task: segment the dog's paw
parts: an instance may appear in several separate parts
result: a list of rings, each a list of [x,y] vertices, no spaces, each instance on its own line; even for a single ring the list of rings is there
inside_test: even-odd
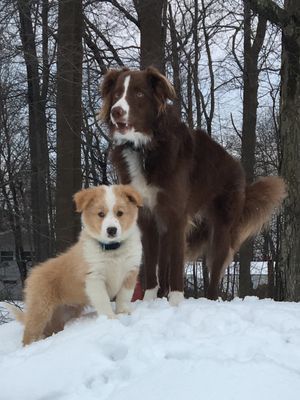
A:
[[[148,301],[155,300],[157,297],[158,290],[158,286],[154,287],[156,288],[151,289],[147,289],[145,292],[143,299],[144,301]]]
[[[117,319],[118,318],[116,314],[114,313],[106,313],[101,315],[105,315],[108,319]]]
[[[126,314],[130,315],[131,314],[131,310],[130,306],[127,306],[123,305],[118,307],[116,307],[116,313],[119,314]]]
[[[184,299],[184,297],[183,292],[175,291],[171,291],[173,292],[170,292],[168,297],[170,305],[174,306],[178,306]]]

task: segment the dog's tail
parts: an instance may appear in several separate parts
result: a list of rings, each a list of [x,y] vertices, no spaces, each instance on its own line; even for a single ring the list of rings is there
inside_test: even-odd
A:
[[[5,307],[15,318],[15,319],[23,324],[25,323],[25,313],[18,307],[14,305],[9,303],[5,303]]]
[[[239,236],[238,240],[240,245],[248,238],[258,233],[269,221],[274,210],[279,207],[286,196],[286,188],[284,180],[282,178],[274,176],[260,178],[255,182],[246,186],[245,199],[245,203],[242,218],[240,223]]]

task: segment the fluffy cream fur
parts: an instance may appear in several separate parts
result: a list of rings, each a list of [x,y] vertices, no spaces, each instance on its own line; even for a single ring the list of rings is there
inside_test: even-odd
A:
[[[76,194],[74,198],[78,211],[82,212],[83,227],[78,242],[63,254],[47,261],[34,268],[27,279],[25,287],[25,298],[26,310],[24,314],[18,309],[9,308],[14,312],[16,318],[25,325],[23,344],[26,345],[63,329],[65,323],[69,318],[79,315],[83,307],[89,304],[93,305],[98,314],[105,314],[110,318],[116,317],[111,305],[110,301],[116,297],[116,313],[130,313],[130,303],[135,286],[142,255],[142,248],[139,228],[136,225],[138,209],[141,204],[141,196],[128,185],[117,185],[112,187],[102,186],[83,190]],[[108,244],[117,238],[105,237],[105,231],[102,227],[107,225],[107,219],[118,226],[117,240],[121,243],[120,248],[113,250],[103,250],[99,242],[99,238],[104,239]],[[108,198],[112,204],[107,204]]]

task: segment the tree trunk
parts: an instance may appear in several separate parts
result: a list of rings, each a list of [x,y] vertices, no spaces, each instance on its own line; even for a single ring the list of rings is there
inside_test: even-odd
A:
[[[281,174],[287,183],[288,189],[288,195],[284,203],[282,228],[281,237],[281,256],[279,262],[279,267],[283,273],[285,279],[284,286],[284,299],[294,301],[300,301],[300,4],[299,0],[290,0],[285,2],[286,11],[290,17],[289,22],[283,29],[282,44],[281,99],[280,129],[282,150]]]
[[[209,278],[209,273],[205,257],[203,257],[202,260],[202,267],[203,283],[203,287],[204,297],[206,297],[206,299],[208,294]]]
[[[141,70],[149,66],[153,66],[159,69],[163,74],[165,70],[164,59],[164,28],[162,24],[162,16],[164,8],[166,5],[166,0],[135,0],[135,6],[138,14],[140,26],[140,31],[141,39],[140,37],[141,49]]]
[[[198,0],[194,0],[194,25],[193,30],[194,52],[193,77],[194,91],[195,95],[196,117],[196,128],[200,129],[202,125],[201,100],[200,88],[199,77],[199,66],[200,56],[199,33],[198,25],[199,13],[199,7]]]
[[[75,241],[80,228],[79,219],[75,214],[72,198],[75,192],[81,188],[81,132],[82,118],[81,101],[82,79],[82,33],[83,25],[82,0],[59,0],[58,30],[57,84],[57,103],[56,107],[57,119],[57,180],[56,203],[56,248],[57,252],[63,251]]]
[[[45,101],[40,97],[39,66],[36,51],[35,36],[32,24],[31,11],[31,6],[32,2],[29,0],[18,0],[18,7],[20,22],[20,33],[23,49],[27,73],[29,114],[29,138],[31,169],[31,199],[33,232],[35,256],[34,259],[37,262],[43,261],[49,257],[49,231],[47,205],[47,182],[48,160],[47,137],[47,130],[45,110]]]
[[[283,280],[283,296],[285,300],[300,301],[300,295],[300,31],[300,7],[299,0],[286,0],[284,4],[284,10],[271,0],[250,0],[251,5],[254,10],[267,18],[282,29],[282,58],[281,81],[280,128],[282,151],[281,174],[287,183],[288,191],[288,195],[284,203],[280,245],[281,250],[278,268],[282,272]]]
[[[165,10],[167,4],[167,0],[134,0],[135,7],[138,14],[140,31],[140,46],[141,50],[140,57],[140,66],[142,70],[149,66],[153,66],[159,69],[163,74],[165,71],[165,60],[164,55],[165,37],[163,23],[163,13]],[[145,280],[146,276],[143,263],[140,272],[140,280],[143,288],[145,288],[146,284]]]
[[[169,2],[169,24],[170,28],[171,46],[172,67],[173,71],[173,83],[175,91],[177,96],[173,103],[174,107],[179,118],[181,118],[181,104],[182,100],[181,93],[180,67],[180,65],[178,50],[178,44],[176,28],[172,13],[172,8]]]
[[[256,127],[258,102],[257,98],[258,94],[258,78],[259,74],[258,65],[258,56],[263,43],[266,29],[266,21],[264,17],[259,17],[256,35],[252,45],[251,40],[251,9],[248,1],[244,1],[244,56],[243,79],[244,86],[243,91],[243,114],[242,137],[242,142],[241,161],[245,171],[247,182],[252,182],[254,178],[255,155],[256,137]],[[248,240],[241,248],[239,253],[240,257],[239,284],[239,296],[244,297],[251,294],[253,288],[250,269],[253,256],[253,240]]]

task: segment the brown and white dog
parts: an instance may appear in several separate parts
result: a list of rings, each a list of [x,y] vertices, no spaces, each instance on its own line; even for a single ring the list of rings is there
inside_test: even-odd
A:
[[[115,144],[112,157],[122,183],[130,184],[142,193],[145,207],[140,214],[146,278],[146,299],[156,297],[159,284],[160,296],[169,293],[169,301],[173,304],[178,304],[183,297],[183,273],[184,261],[205,254],[207,258],[210,274],[208,297],[215,300],[218,295],[218,285],[225,269],[244,240],[257,233],[270,218],[272,213],[285,196],[285,186],[283,180],[278,177],[261,178],[251,185],[246,184],[245,175],[241,164],[230,155],[202,130],[191,130],[180,121],[173,108],[166,102],[175,98],[174,89],[168,80],[154,68],[150,67],[143,71],[119,70],[110,70],[105,76],[102,87],[103,105],[100,115],[108,124]]]
[[[135,286],[142,255],[142,247],[139,229],[137,225],[138,207],[142,206],[142,200],[138,192],[128,185],[103,186],[105,185],[81,190],[75,194],[74,198],[78,212],[82,212],[82,230],[78,242],[68,250],[56,258],[47,261],[34,268],[26,281],[25,292],[26,311],[24,313],[18,309],[10,307],[17,319],[24,323],[25,327],[23,341],[25,345],[63,329],[65,321],[72,317],[77,316],[85,305],[91,304],[99,315],[102,314],[112,318],[116,316],[109,301],[116,297],[116,313],[129,313],[131,300]]]

